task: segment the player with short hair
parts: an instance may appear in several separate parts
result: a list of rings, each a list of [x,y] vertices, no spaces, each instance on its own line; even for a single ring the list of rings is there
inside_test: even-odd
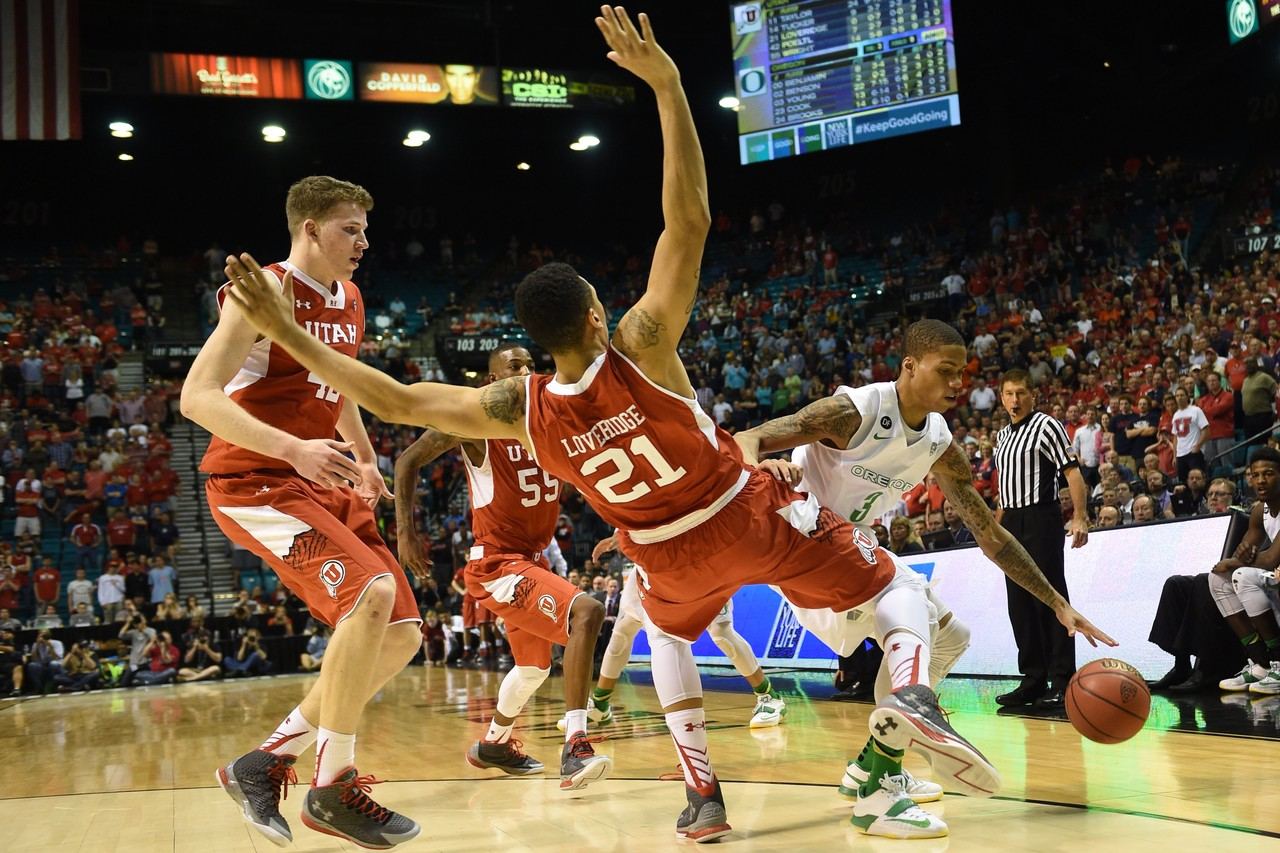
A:
[[[419,644],[421,620],[407,579],[379,534],[372,507],[389,495],[357,406],[248,323],[225,285],[218,293],[221,319],[190,369],[181,394],[181,412],[214,434],[200,467],[210,475],[205,489],[213,518],[230,540],[266,561],[285,585],[305,602],[313,616],[335,629],[318,681],[263,745],[218,770],[218,782],[241,807],[246,820],[275,844],[286,845],[293,837],[278,803],[295,777],[292,764],[307,747],[317,743],[316,773],[303,805],[302,821],[313,829],[367,846],[390,847],[417,836],[419,824],[379,805],[367,795],[374,778],[357,774],[353,744],[362,709],[377,691],[412,659]],[[353,364],[364,332],[363,297],[350,278],[369,245],[365,230],[373,199],[363,187],[323,175],[298,180],[289,190],[285,206],[292,243],[288,258],[261,271],[262,282],[276,294],[289,293],[284,320],[346,364]]]
[[[696,132],[675,64],[655,42],[647,16],[640,15],[638,31],[624,10],[605,6],[595,21],[610,47],[609,59],[643,79],[655,92],[664,145],[662,196],[664,228],[655,249],[646,291],[610,335],[608,315],[593,287],[567,264],[549,263],[525,277],[516,290],[516,314],[529,335],[555,358],[556,375],[507,379],[479,389],[423,383],[403,385],[367,365],[349,365],[290,322],[287,297],[271,286],[248,254],[238,261],[232,295],[259,329],[326,380],[388,422],[427,424],[457,435],[521,440],[541,467],[579,490],[603,519],[618,529],[622,552],[636,563],[653,653],[654,682],[685,774],[687,805],[675,823],[678,837],[711,841],[730,832],[719,783],[709,760],[701,686],[690,645],[741,585],[774,583],[798,606],[848,613],[864,606],[913,626],[887,654],[899,688],[877,711],[877,723],[919,732],[934,744],[936,766],[973,792],[990,794],[999,778],[984,757],[948,724],[924,678],[928,668],[928,608],[923,595],[900,587],[895,559],[849,523],[779,480],[766,461],[758,470],[745,464],[738,446],[702,411],[676,349],[698,294],[700,261],[710,224],[705,170]],[[1076,613],[1077,628],[1091,627]]]
[[[1085,621],[1051,585],[1021,545],[999,524],[973,485],[973,472],[965,451],[953,441],[943,413],[955,407],[966,357],[965,341],[952,326],[937,320],[920,320],[907,328],[901,372],[896,380],[853,388],[841,385],[832,396],[811,403],[794,415],[778,418],[735,436],[748,464],[763,454],[794,448],[792,462],[799,489],[857,525],[868,525],[894,507],[900,495],[933,474],[951,506],[973,535],[985,555],[1013,579],[1054,610],[1063,625],[1114,645],[1114,641]],[[877,729],[856,759],[848,762],[840,793],[858,799],[852,822],[866,833],[904,837],[930,834],[935,827],[917,825],[921,812],[885,810],[883,800],[901,800],[901,793],[920,803],[941,799],[942,787],[913,777],[902,768],[902,731]],[[887,650],[875,683],[878,715],[898,687],[894,649],[911,626],[895,624],[894,615],[878,611],[855,618],[828,610],[794,606],[797,620],[842,656],[850,654],[871,635]],[[914,571],[899,565],[899,582],[929,610],[928,632],[918,635],[928,646],[927,684],[938,685],[968,647],[969,631]]]
[[[542,553],[553,539],[559,513],[560,482],[537,466],[517,440],[468,440],[428,428],[396,461],[396,505],[402,562],[422,580],[429,578],[431,562],[413,526],[412,512],[419,469],[449,450],[460,448],[468,480],[475,542],[464,570],[465,587],[476,608],[503,619],[515,664],[499,686],[495,711],[484,739],[471,746],[466,758],[474,767],[499,769],[511,776],[541,773],[543,764],[522,752],[520,742],[511,738],[514,720],[550,672],[552,643],[565,646],[563,665],[567,726],[561,766],[561,789],[578,789],[607,776],[612,759],[596,754],[587,738],[588,692],[595,643],[605,616],[603,605],[552,571]],[[534,361],[526,348],[512,343],[490,353],[488,383],[530,375]]]

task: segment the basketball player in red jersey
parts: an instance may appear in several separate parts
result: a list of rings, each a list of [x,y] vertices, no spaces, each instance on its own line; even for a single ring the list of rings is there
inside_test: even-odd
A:
[[[408,580],[378,533],[372,507],[388,493],[357,407],[270,340],[258,336],[224,288],[219,291],[220,321],[190,369],[181,397],[181,412],[214,434],[200,468],[210,474],[205,491],[217,526],[233,541],[265,559],[287,587],[306,602],[312,615],[335,629],[317,683],[260,747],[218,770],[218,782],[239,804],[247,821],[279,846],[293,839],[279,806],[298,756],[314,742],[317,748],[316,773],[303,805],[302,821],[313,829],[382,850],[417,836],[419,824],[379,805],[367,795],[374,778],[356,773],[353,742],[363,707],[380,687],[407,664],[419,645],[419,616]],[[288,323],[351,365],[364,333],[363,296],[349,279],[369,245],[365,234],[372,198],[361,186],[315,175],[292,185],[285,204],[292,244],[288,259],[261,272],[276,293],[289,292]]]
[[[503,380],[478,389],[422,383],[407,387],[365,365],[350,365],[290,323],[287,295],[275,289],[247,254],[231,264],[232,294],[255,326],[340,390],[389,422],[428,424],[456,435],[517,439],[531,449],[540,467],[578,488],[603,519],[618,529],[621,548],[637,565],[652,650],[654,682],[685,773],[688,804],[675,823],[678,837],[711,841],[730,832],[718,783],[709,762],[700,682],[690,646],[737,589],[746,584],[774,584],[797,606],[847,612],[866,605],[898,627],[891,668],[902,676],[884,711],[917,744],[927,740],[937,770],[966,791],[990,795],[999,784],[999,775],[982,754],[948,724],[924,678],[928,671],[928,602],[917,590],[894,587],[894,557],[810,497],[793,491],[763,463],[758,470],[746,466],[736,445],[699,407],[676,348],[696,299],[700,259],[710,222],[705,173],[698,139],[675,65],[656,43],[646,15],[637,30],[622,7],[602,7],[596,23],[610,47],[609,58],[645,81],[655,92],[664,144],[662,204],[665,226],[655,249],[646,291],[610,335],[607,315],[593,287],[566,264],[550,263],[526,277],[516,292],[516,314],[532,338],[555,357],[556,375]],[[1068,630],[1089,625],[1076,613]]]
[[[512,776],[540,773],[544,765],[521,751],[519,742],[511,739],[515,718],[549,674],[552,643],[565,646],[563,666],[565,702],[571,724],[567,726],[561,766],[561,789],[578,789],[609,774],[611,758],[595,755],[587,736],[587,698],[595,643],[606,615],[602,604],[550,570],[543,552],[553,538],[559,512],[560,482],[537,467],[518,440],[465,440],[428,428],[396,462],[396,506],[403,562],[423,580],[430,575],[430,561],[413,526],[412,511],[419,468],[451,449],[461,447],[468,480],[475,542],[464,570],[467,591],[478,607],[504,620],[515,664],[499,686],[496,710],[485,737],[470,748],[466,759],[475,767],[500,769]],[[526,348],[515,345],[494,351],[489,360],[488,382],[529,376],[534,360]]]

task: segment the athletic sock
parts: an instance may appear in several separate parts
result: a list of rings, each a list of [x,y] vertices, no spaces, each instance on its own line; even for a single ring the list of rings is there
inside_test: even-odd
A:
[[[259,750],[282,756],[298,756],[313,744],[317,740],[318,729],[305,719],[299,705],[285,717],[275,730],[259,748]]]
[[[1255,632],[1240,639],[1252,664],[1268,669],[1270,654],[1267,644],[1263,642],[1258,634]]]
[[[594,687],[591,699],[596,709],[602,712],[609,707],[614,688],[608,688]]]
[[[902,687],[918,683],[928,686],[928,676],[930,661],[929,648],[911,631],[894,631],[886,640],[884,663],[891,677],[891,689],[896,690]]]
[[[514,723],[504,726],[497,723],[495,719],[490,722],[489,727],[484,739],[484,742],[500,744],[508,742],[512,734]]]
[[[771,694],[773,693],[770,679],[766,676],[761,684],[753,687],[753,691],[758,695]]]
[[[587,730],[587,709],[567,710],[565,718],[565,738],[566,742],[575,734],[580,732],[584,734]]]
[[[872,737],[864,751],[859,757],[859,765],[868,771],[868,780],[859,786],[859,795],[866,796],[873,794],[880,786],[880,779],[886,774],[893,776],[902,773],[902,759],[905,754],[904,750],[893,749]]]
[[[354,767],[355,733],[346,734],[320,728],[317,741],[317,760],[315,777],[313,787],[322,787],[330,785],[347,770]]]
[[[665,719],[674,742],[687,785],[705,796],[710,796],[714,789],[715,782],[709,758],[704,709],[702,707],[666,713]]]

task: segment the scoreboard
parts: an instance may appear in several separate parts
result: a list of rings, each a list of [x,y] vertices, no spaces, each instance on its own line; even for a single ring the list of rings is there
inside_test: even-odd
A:
[[[733,4],[731,26],[738,107],[740,160],[744,165],[959,124],[951,0],[760,0]]]

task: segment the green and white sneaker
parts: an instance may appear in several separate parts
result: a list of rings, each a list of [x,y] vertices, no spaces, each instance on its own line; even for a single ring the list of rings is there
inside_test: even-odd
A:
[[[749,728],[766,728],[780,725],[787,712],[787,705],[781,696],[770,693],[758,694],[753,714],[749,723]]]
[[[908,796],[900,778],[886,774],[881,775],[879,787],[867,795],[859,794],[850,823],[864,834],[900,839],[929,838],[946,837],[950,832],[945,822],[919,807],[915,801]]]
[[[598,708],[592,700],[587,709],[587,718],[592,727],[596,727],[609,724],[613,718],[613,710],[611,704],[607,704],[603,710]],[[566,716],[562,716],[556,723],[557,729],[563,733],[566,729]]]
[[[907,795],[918,804],[934,802],[941,800],[944,792],[942,786],[934,782],[917,778],[904,769],[898,774],[891,774],[891,778],[900,783]],[[848,762],[838,789],[839,794],[848,799],[857,800],[859,787],[871,777],[869,771],[860,766],[855,759]]]
[[[1251,692],[1251,685],[1258,683],[1268,676],[1268,670],[1261,666],[1247,662],[1241,671],[1235,676],[1220,681],[1219,686],[1221,690],[1232,692]]]
[[[1260,680],[1250,684],[1247,689],[1252,695],[1280,695],[1280,662],[1273,661],[1266,675]]]

